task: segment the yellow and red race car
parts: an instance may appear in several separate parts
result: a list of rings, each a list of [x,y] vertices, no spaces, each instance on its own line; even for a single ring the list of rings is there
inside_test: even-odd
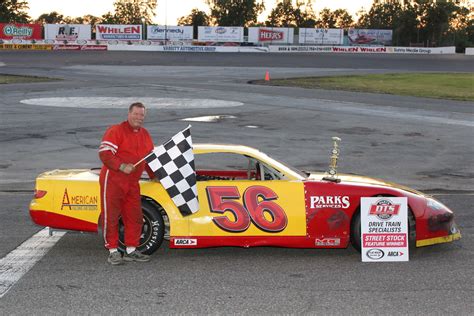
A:
[[[305,173],[280,162],[253,148],[237,145],[195,144],[194,148],[199,204],[199,212],[183,217],[159,181],[144,178],[140,181],[144,219],[140,251],[149,254],[157,250],[165,238],[169,238],[169,248],[197,248],[221,246],[274,246],[300,248],[345,248],[351,243],[356,249],[360,249],[360,207],[361,197],[406,197],[408,202],[409,239],[411,245],[417,247],[453,241],[462,238],[455,224],[453,212],[435,199],[409,188],[367,177],[340,174],[336,177],[322,173]],[[56,229],[95,232],[99,230],[100,205],[99,170],[89,169],[85,170],[55,170],[42,173],[36,180],[35,196],[30,205],[30,216],[36,224]],[[123,227],[119,236],[123,241]]]

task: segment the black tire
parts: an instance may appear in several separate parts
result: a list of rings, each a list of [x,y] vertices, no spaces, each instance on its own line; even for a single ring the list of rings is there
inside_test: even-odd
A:
[[[351,238],[350,238],[352,246],[359,252],[361,252],[361,227],[360,210],[357,210],[352,219],[351,224]],[[408,235],[409,247],[410,251],[415,250],[416,246],[416,222],[413,214],[410,208],[408,206]]]
[[[165,228],[163,217],[162,218],[160,207],[153,204],[146,200],[142,199],[143,224],[142,233],[139,246],[137,248],[141,253],[149,255],[153,253],[161,246],[164,238]],[[119,250],[123,252],[125,251],[124,238],[124,228],[121,218],[119,221]]]
[[[359,252],[361,252],[361,227],[360,210],[357,210],[352,219],[351,224],[351,229],[350,240],[353,247]]]

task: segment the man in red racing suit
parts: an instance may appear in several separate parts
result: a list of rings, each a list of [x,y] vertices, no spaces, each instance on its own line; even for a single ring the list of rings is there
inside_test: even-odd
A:
[[[143,217],[142,213],[139,180],[145,168],[145,161],[135,166],[134,165],[154,149],[152,140],[147,130],[142,127],[146,112],[145,106],[141,103],[133,103],[129,108],[128,119],[120,124],[110,127],[104,134],[99,150],[99,156],[103,164],[100,175],[100,180],[103,234],[105,246],[110,252],[108,262],[114,265],[121,264],[125,261],[147,261],[151,259],[137,250],[141,235],[143,223]],[[123,256],[118,252],[119,228],[119,220],[120,216],[124,226],[124,240],[126,251]],[[147,168],[149,175],[153,178],[153,173]]]

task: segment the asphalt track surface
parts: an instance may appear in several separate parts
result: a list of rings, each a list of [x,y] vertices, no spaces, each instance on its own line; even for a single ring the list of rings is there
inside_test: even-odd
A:
[[[463,237],[459,242],[416,249],[407,263],[368,264],[360,262],[360,255],[350,247],[343,250],[328,250],[268,248],[219,248],[195,250],[170,250],[165,242],[149,263],[110,267],[99,235],[68,233],[0,299],[0,314],[108,314],[112,313],[141,314],[147,312],[175,314],[470,314],[474,312],[473,231],[474,179],[473,103],[363,93],[247,85],[248,80],[261,79],[268,70],[272,78],[338,74],[434,71],[474,72],[474,58],[460,55],[440,56],[285,54],[229,54],[82,52],[0,52],[0,73],[25,74],[62,78],[64,80],[44,83],[0,85],[0,259],[4,257],[42,228],[31,224],[27,213],[36,175],[43,171],[58,168],[83,168],[99,166],[97,145],[106,127],[122,120],[127,112],[123,109],[97,105],[87,108],[96,98],[134,98],[169,99],[171,106],[150,108],[146,124],[157,144],[188,124],[183,118],[211,115],[232,115],[213,123],[193,122],[193,142],[223,142],[250,145],[303,169],[324,170],[329,160],[330,136],[342,137],[340,172],[362,174],[389,180],[431,193],[455,211]],[[241,102],[241,106],[203,107],[182,101],[201,99]],[[59,106],[49,98],[90,97],[92,99],[59,99]],[[50,100],[44,105],[37,105],[33,99]]]

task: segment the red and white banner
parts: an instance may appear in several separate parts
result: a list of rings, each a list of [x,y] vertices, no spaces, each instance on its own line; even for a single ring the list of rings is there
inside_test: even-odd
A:
[[[307,44],[330,45],[343,45],[343,36],[344,34],[343,29],[334,29],[328,28],[330,29],[314,28],[299,28],[299,44]]]
[[[378,197],[374,198],[361,198],[361,253],[363,262],[409,261],[407,198],[405,197],[400,198],[386,197]]]
[[[0,39],[9,40],[17,39],[22,40],[42,40],[42,26],[39,24],[31,24],[9,23],[0,23]]]
[[[91,25],[77,24],[45,24],[45,39],[61,41],[91,40]]]
[[[96,39],[99,40],[142,40],[142,25],[96,25]]]
[[[249,27],[248,30],[248,42],[257,43],[279,44],[284,43],[288,44],[292,44],[294,39],[294,28],[265,27]]]
[[[225,27],[221,26],[217,27],[205,26],[198,26],[198,41],[224,42],[244,42],[244,27]]]
[[[106,45],[77,45],[73,44],[75,45],[55,45],[53,46],[53,50],[70,50],[81,51],[79,50],[86,51],[104,51],[108,50],[108,46]]]

